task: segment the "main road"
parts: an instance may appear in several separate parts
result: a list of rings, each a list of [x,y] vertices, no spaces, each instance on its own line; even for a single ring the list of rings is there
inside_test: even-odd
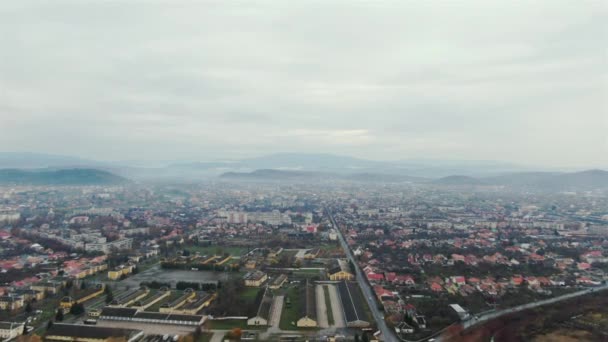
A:
[[[375,300],[375,294],[369,284],[366,280],[353,254],[344,237],[331,212],[326,208],[326,212],[338,234],[339,240],[349,261],[353,263],[356,273],[356,279],[363,293],[369,307],[370,311],[374,317],[378,328],[381,332],[384,340],[390,342],[398,340],[393,330],[389,328],[384,319],[384,315],[382,311],[378,309],[378,306]]]

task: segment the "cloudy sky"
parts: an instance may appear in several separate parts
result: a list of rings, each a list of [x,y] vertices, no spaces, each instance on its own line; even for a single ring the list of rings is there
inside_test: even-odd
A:
[[[548,166],[608,167],[608,2],[604,1],[357,1],[269,1],[43,0],[36,2],[20,0],[0,2],[0,151],[25,151],[72,155],[104,160],[138,159],[203,160],[254,156],[277,152],[321,152],[390,160],[414,158],[497,160]]]

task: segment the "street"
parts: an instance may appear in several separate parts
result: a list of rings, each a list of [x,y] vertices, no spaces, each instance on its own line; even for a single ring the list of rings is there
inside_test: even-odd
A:
[[[338,233],[338,238],[347,257],[355,266],[356,276],[357,281],[364,294],[370,310],[377,324],[378,330],[380,330],[385,341],[398,341],[398,340],[393,330],[389,328],[385,321],[383,312],[378,309],[378,305],[374,299],[375,295],[368,283],[366,282],[363,274],[354,257],[350,248],[347,244],[345,239],[330,211],[326,209],[326,211],[334,227]]]

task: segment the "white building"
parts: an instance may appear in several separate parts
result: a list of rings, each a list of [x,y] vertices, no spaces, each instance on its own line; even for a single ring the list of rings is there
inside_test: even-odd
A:
[[[9,340],[17,337],[18,336],[22,335],[24,331],[24,324],[22,323],[8,322],[0,322],[0,339],[5,340]]]

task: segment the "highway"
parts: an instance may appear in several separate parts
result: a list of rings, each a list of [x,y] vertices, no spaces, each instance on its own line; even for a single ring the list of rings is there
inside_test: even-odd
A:
[[[365,278],[344,237],[330,211],[326,209],[327,214],[338,233],[338,237],[344,251],[348,259],[354,264],[356,273],[356,278],[359,285],[362,290],[368,304],[370,311],[374,317],[378,328],[381,332],[384,340],[389,342],[398,341],[398,340],[393,330],[389,328],[384,319],[384,313],[378,309],[377,303],[375,299],[375,294],[368,282],[365,281]]]

